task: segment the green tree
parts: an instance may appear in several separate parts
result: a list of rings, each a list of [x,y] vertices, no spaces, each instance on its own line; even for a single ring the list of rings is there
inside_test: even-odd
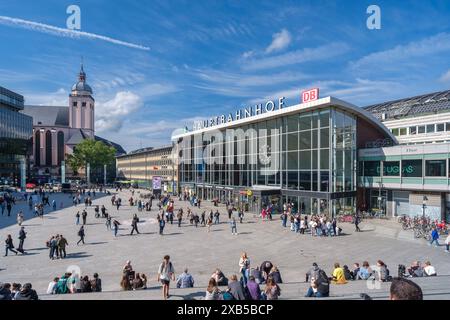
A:
[[[77,173],[80,168],[84,168],[86,172],[87,163],[89,163],[91,168],[99,167],[105,165],[111,165],[115,159],[116,149],[107,145],[100,141],[96,141],[92,139],[84,139],[81,143],[74,147],[73,153],[67,156],[67,160],[68,164],[74,173]]]

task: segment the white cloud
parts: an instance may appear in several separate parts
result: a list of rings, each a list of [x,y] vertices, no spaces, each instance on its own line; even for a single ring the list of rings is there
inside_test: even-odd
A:
[[[29,92],[31,93],[24,92],[25,104],[28,105],[35,105],[58,106],[68,106],[68,99],[69,93],[65,89],[61,88],[56,91],[48,93],[37,93]]]
[[[254,74],[244,75],[246,74],[228,72],[209,69],[198,69],[194,75],[205,81],[223,86],[226,85],[238,88],[260,86],[272,86],[276,84],[297,81],[309,77],[299,72],[285,72],[269,74]]]
[[[113,99],[103,102],[97,102],[96,107],[96,123],[95,121],[96,131],[100,132],[109,131],[114,131],[116,132],[120,130],[127,116],[131,113],[139,109],[142,105],[142,101],[139,96],[129,91],[121,91],[116,93],[115,97]]]
[[[450,69],[440,77],[440,81],[445,82],[450,82]]]
[[[86,32],[73,30],[57,27],[50,25],[17,18],[10,17],[4,16],[0,16],[0,24],[28,29],[29,30],[45,33],[63,37],[74,38],[86,38],[94,40],[100,40],[108,42],[115,44],[137,49],[149,51],[151,49],[148,47],[119,40],[105,36],[100,35]]]
[[[353,68],[368,67],[372,67],[377,68],[386,64],[397,64],[400,62],[410,62],[411,58],[424,57],[429,58],[431,55],[443,52],[450,51],[450,33],[439,33],[439,34],[417,41],[411,42],[405,45],[399,45],[391,49],[370,54],[350,64]]]
[[[292,39],[291,35],[288,30],[284,29],[282,29],[279,33],[275,33],[272,37],[273,37],[272,43],[265,49],[266,53],[269,53],[279,51],[285,48],[290,44]]]
[[[245,59],[247,59],[254,55],[254,51],[252,50],[248,51],[247,51],[242,54],[242,57]]]
[[[311,61],[315,61],[327,59],[343,54],[349,51],[349,46],[340,42],[335,42],[314,48],[307,48],[290,52],[276,56],[266,58],[244,61],[242,68],[249,70],[256,70],[272,68],[283,66],[284,67],[295,64],[298,64]]]

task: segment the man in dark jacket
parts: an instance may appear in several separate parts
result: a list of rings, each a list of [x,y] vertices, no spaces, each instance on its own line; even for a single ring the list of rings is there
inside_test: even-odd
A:
[[[81,241],[84,245],[86,243],[84,242],[85,234],[84,228],[82,225],[78,233],[78,235],[80,238],[78,242],[77,243],[78,246]]]
[[[318,277],[319,271],[322,270],[318,267],[317,263],[314,262],[311,269],[306,273],[306,278],[305,282],[308,282],[311,278],[315,278],[316,280]]]
[[[3,300],[11,300],[11,293],[10,289],[11,285],[8,283],[0,283],[0,301]]]
[[[132,229],[130,234],[131,236],[134,232],[135,231],[138,233],[136,234],[140,234],[138,230],[137,223],[138,225],[139,219],[136,214],[133,216],[132,223],[131,222]]]
[[[24,254],[24,250],[23,247],[24,241],[26,237],[26,233],[23,226],[22,226],[19,232],[19,240],[20,240],[18,249],[16,250]]]
[[[18,252],[15,250],[14,249],[13,241],[11,235],[8,235],[6,240],[5,241],[5,258],[8,254],[8,250],[13,252],[17,255]]]
[[[235,300],[245,300],[245,297],[243,288],[241,282],[237,280],[237,276],[236,275],[232,275],[228,284],[229,292],[231,293]]]
[[[35,290],[33,288],[32,290],[32,285],[29,283],[27,283],[23,285],[21,290],[16,294],[15,299],[16,300],[38,300],[38,296]]]

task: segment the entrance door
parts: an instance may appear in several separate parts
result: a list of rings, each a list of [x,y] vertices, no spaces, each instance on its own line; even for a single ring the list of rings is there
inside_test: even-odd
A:
[[[400,216],[404,215],[411,216],[410,211],[409,196],[409,192],[394,191],[393,194],[393,200],[395,204],[395,208],[394,215],[396,216]]]

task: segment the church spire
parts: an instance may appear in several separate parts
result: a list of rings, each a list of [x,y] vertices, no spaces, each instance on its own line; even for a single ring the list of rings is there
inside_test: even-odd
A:
[[[79,81],[80,81],[84,82],[86,79],[86,75],[84,71],[83,64],[83,57],[81,57],[81,62],[79,76]]]

